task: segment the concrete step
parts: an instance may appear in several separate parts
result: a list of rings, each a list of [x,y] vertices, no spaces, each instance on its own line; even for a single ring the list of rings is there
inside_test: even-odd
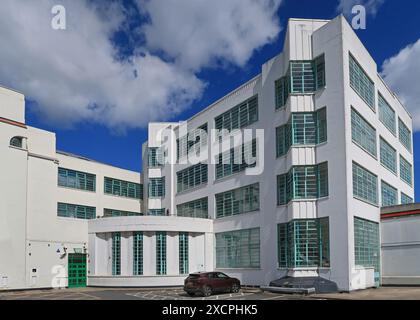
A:
[[[316,292],[315,288],[297,288],[283,287],[279,287],[266,286],[259,288],[263,291],[266,291],[274,293],[279,293],[298,294],[313,294]]]

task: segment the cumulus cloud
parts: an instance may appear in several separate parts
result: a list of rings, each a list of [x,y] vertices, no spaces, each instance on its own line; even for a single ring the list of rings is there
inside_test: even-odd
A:
[[[373,15],[377,15],[376,14],[385,1],[386,0],[339,0],[339,4],[337,8],[337,12],[341,12],[345,15],[350,15],[352,11],[352,8],[356,5],[361,5],[365,6],[366,10],[367,13]]]
[[[420,130],[420,97],[419,93],[420,89],[418,78],[420,71],[420,38],[415,43],[411,44],[404,48],[397,54],[384,62],[382,68],[382,75],[387,83],[394,90],[413,116],[413,123],[415,130]]]
[[[84,1],[63,1],[67,14],[67,30],[58,31],[51,28],[51,9],[56,1],[4,0],[0,12],[0,38],[2,42],[0,49],[0,78],[2,83],[22,91],[28,98],[36,101],[38,109],[47,120],[58,125],[69,125],[82,121],[95,121],[113,127],[138,127],[145,126],[149,120],[166,119],[170,113],[176,114],[200,96],[204,84],[193,74],[185,71],[150,54],[146,51],[123,62],[114,59],[115,49],[109,41],[111,33],[117,29],[124,16],[122,8],[114,4],[111,16]]]
[[[14,88],[24,93],[28,99],[35,101],[42,118],[58,126],[69,126],[81,122],[92,122],[101,123],[113,129],[123,129],[147,126],[147,122],[168,120],[183,111],[200,98],[205,87],[205,82],[197,77],[197,73],[201,68],[211,66],[216,59],[240,66],[245,64],[255,50],[273,39],[280,30],[275,16],[280,0],[244,1],[217,2],[218,9],[213,1],[205,2],[200,0],[188,1],[189,7],[186,1],[165,1],[139,2],[142,14],[150,16],[149,23],[140,30],[146,37],[146,43],[137,43],[133,55],[121,59],[117,49],[110,40],[113,34],[127,24],[128,15],[120,1],[107,2],[84,0],[60,0],[67,10],[67,29],[58,31],[51,28],[51,8],[58,2],[54,0],[3,0],[0,12],[0,84]],[[167,46],[162,43],[171,40]],[[187,15],[182,10],[189,10]],[[199,22],[205,24],[201,28]]]
[[[255,50],[274,40],[280,31],[280,25],[276,15],[282,0],[211,0],[137,0],[140,10],[149,16],[150,23],[144,26],[143,30],[146,36],[148,44],[152,49],[162,50],[173,58],[185,68],[197,70],[205,66],[214,65],[222,60],[242,67],[249,59]]]

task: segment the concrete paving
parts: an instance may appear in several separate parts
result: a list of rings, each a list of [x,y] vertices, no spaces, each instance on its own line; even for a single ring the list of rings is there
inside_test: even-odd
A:
[[[153,289],[147,288],[91,288],[68,289],[29,290],[25,291],[0,292],[0,300],[208,300],[212,301],[223,300],[325,300],[420,300],[420,287],[384,287],[377,289],[372,289],[348,293],[303,295],[295,294],[280,294],[267,292],[263,292],[259,289],[252,288],[244,288],[238,293],[231,293],[215,294],[209,297],[203,297],[198,295],[194,297],[190,297],[180,288],[159,288]]]

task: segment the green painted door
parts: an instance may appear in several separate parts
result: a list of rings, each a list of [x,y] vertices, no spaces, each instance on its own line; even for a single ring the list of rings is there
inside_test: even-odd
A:
[[[82,287],[86,287],[87,281],[86,282],[87,274],[86,255],[84,254],[73,253],[68,255],[68,287],[71,288]]]

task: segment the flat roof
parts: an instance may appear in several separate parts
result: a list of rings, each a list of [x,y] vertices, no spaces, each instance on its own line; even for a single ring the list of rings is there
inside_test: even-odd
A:
[[[410,204],[407,204],[403,205],[393,206],[381,208],[381,219],[386,219],[411,216],[420,215],[420,203],[414,203]]]
[[[99,164],[115,168],[120,170],[129,171],[127,172],[135,173],[141,175],[141,173],[140,172],[122,168],[105,163],[82,156],[67,152],[57,150],[56,153],[62,155],[74,158]]]

